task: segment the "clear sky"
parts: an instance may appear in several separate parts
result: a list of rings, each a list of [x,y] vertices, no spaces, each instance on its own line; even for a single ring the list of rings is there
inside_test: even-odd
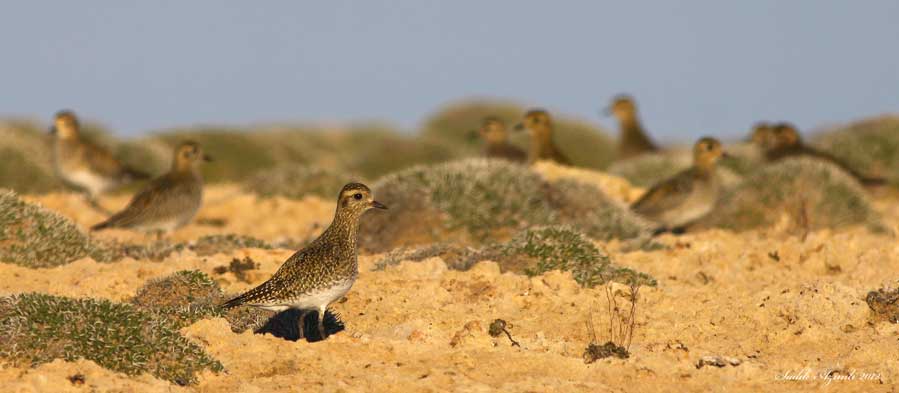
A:
[[[71,108],[126,135],[194,123],[336,122],[379,119],[411,129],[444,103],[469,96],[503,97],[609,125],[597,112],[615,93],[628,92],[637,97],[646,125],[658,140],[687,140],[703,134],[736,136],[760,119],[791,120],[803,128],[843,122],[873,114],[899,111],[899,1],[758,0],[754,1],[353,1],[109,1],[7,1],[0,5],[0,114],[47,118],[59,108]]]

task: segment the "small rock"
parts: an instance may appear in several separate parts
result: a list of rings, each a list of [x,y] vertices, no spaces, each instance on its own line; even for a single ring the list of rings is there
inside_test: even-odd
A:
[[[705,366],[712,366],[721,368],[729,365],[734,367],[739,366],[742,362],[741,360],[736,358],[723,356],[702,356],[696,365],[696,368],[699,369]]]

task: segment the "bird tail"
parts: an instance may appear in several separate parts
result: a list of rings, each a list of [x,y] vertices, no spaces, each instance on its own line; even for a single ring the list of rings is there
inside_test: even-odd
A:
[[[98,231],[106,229],[111,227],[112,225],[112,219],[108,219],[108,220],[102,222],[95,225],[90,228],[91,231]]]
[[[95,225],[90,228],[91,231],[98,231],[117,226],[120,224],[121,218],[121,212],[108,218],[104,221]]]
[[[124,169],[126,175],[129,180],[143,180],[148,179],[151,177],[148,173],[128,167]]]
[[[246,299],[246,293],[245,293],[230,300],[220,305],[221,308],[228,309],[232,308],[237,307],[245,303]]]

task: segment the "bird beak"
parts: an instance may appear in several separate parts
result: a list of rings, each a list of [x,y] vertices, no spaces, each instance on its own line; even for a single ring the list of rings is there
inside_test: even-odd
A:
[[[51,135],[55,135],[57,132],[57,128],[55,126],[51,126],[49,129],[49,134]]]
[[[388,207],[385,205],[377,201],[372,201],[371,204],[372,207],[375,208],[383,210],[388,210]]]
[[[205,154],[204,154],[202,157],[202,159],[206,162],[211,162],[215,160],[209,155]]]
[[[735,157],[727,152],[722,152],[721,158],[726,159],[730,159]]]
[[[524,130],[525,127],[524,127],[523,123],[518,123],[512,128],[517,131],[521,131]]]

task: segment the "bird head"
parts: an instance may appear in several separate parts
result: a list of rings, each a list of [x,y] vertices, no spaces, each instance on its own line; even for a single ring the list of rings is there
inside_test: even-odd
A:
[[[693,155],[694,165],[702,169],[712,169],[720,159],[728,156],[724,150],[722,144],[717,139],[710,137],[703,137],[696,142],[693,149]]]
[[[375,200],[369,187],[360,183],[349,183],[344,186],[340,192],[338,199],[338,214],[343,213],[348,213],[353,216],[359,216],[363,213],[373,208],[386,210],[387,206]]]
[[[609,116],[613,116],[620,121],[624,121],[636,118],[637,114],[637,110],[635,102],[631,96],[625,94],[621,94],[614,97],[612,101],[605,110],[605,114]]]
[[[59,139],[74,139],[78,137],[79,133],[79,122],[75,113],[69,110],[61,110],[55,114],[54,123],[51,129],[51,133],[55,134]]]
[[[199,144],[193,141],[185,141],[176,147],[174,152],[173,167],[175,171],[189,171],[196,167],[199,163],[212,161],[212,159],[209,155],[205,154]]]
[[[764,122],[757,122],[753,127],[750,136],[750,141],[757,146],[762,148],[766,148],[770,142],[772,134],[772,127],[770,123]]]
[[[779,149],[793,147],[799,145],[801,142],[800,136],[795,126],[789,123],[783,122],[775,124],[772,128],[769,140],[769,148],[774,149]]]
[[[524,116],[521,123],[518,123],[515,127],[516,130],[528,130],[535,135],[549,135],[551,132],[551,128],[552,124],[550,116],[547,111],[540,109],[534,109],[527,112]]]

